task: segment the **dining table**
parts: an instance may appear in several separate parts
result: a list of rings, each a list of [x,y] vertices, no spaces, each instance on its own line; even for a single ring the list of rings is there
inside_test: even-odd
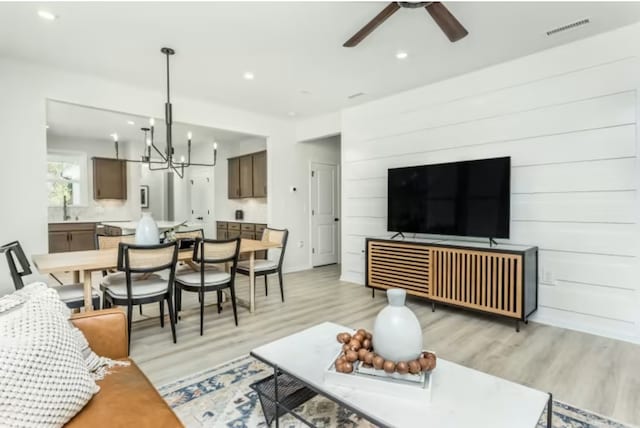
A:
[[[84,303],[85,311],[92,311],[92,273],[98,271],[107,271],[117,268],[118,248],[41,254],[32,256],[32,261],[40,274],[57,274],[67,272],[73,273],[75,282],[82,281],[84,286]],[[241,239],[239,254],[248,254],[249,268],[250,295],[248,303],[239,297],[236,301],[241,305],[247,307],[252,314],[255,310],[255,252],[277,248],[281,244],[268,241],[245,239]],[[198,264],[193,262],[193,248],[178,250],[178,261],[186,263],[195,270],[199,269]]]

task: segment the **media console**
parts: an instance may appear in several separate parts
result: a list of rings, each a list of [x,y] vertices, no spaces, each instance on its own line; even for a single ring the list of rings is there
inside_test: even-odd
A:
[[[409,294],[430,300],[434,311],[436,303],[474,310],[516,320],[516,330],[519,331],[519,321],[527,322],[529,316],[537,310],[538,266],[538,248],[510,245],[491,246],[481,243],[450,241],[434,241],[414,239],[397,240],[373,238],[366,238],[366,286],[372,289],[373,296],[376,289],[403,288]]]

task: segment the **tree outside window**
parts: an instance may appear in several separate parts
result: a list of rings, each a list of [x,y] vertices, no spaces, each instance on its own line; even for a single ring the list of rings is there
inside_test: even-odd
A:
[[[85,193],[86,173],[86,156],[82,154],[49,153],[47,165],[47,180],[48,200],[49,206],[62,206],[66,196],[68,206],[80,206],[86,203]]]

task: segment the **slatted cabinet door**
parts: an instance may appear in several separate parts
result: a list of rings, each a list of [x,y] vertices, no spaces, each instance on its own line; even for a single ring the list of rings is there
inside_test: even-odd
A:
[[[428,251],[430,262],[430,292],[428,296],[432,300],[454,305],[485,311],[514,318],[522,318],[523,267],[523,256],[518,254],[498,253],[450,248],[429,247]]]
[[[424,297],[429,297],[429,269],[430,265],[429,250],[427,246],[381,241],[368,241],[368,285],[381,289],[398,288],[406,289],[409,294]]]

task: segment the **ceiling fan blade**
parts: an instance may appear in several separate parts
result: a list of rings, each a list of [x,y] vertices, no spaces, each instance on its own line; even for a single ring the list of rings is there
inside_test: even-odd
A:
[[[365,38],[399,9],[401,7],[395,2],[393,2],[388,5],[377,15],[368,23],[345,43],[344,42],[343,47],[355,47]]]
[[[431,16],[451,42],[455,42],[465,37],[469,33],[441,2],[433,2],[425,7]]]

